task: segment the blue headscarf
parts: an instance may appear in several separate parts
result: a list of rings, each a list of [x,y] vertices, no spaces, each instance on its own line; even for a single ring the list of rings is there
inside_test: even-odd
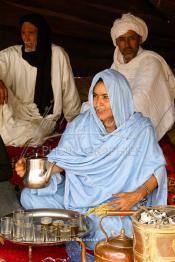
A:
[[[151,122],[148,118],[143,117],[141,113],[134,113],[133,101],[131,91],[128,83],[124,76],[112,69],[107,69],[97,74],[93,80],[89,92],[89,97],[90,109],[81,114],[73,121],[69,125],[63,135],[58,145],[48,156],[50,162],[55,161],[57,165],[63,168],[66,173],[64,199],[64,205],[66,209],[71,209],[81,211],[86,211],[89,207],[96,206],[104,202],[111,200],[112,193],[129,192],[134,191],[146,181],[154,174],[158,182],[158,189],[154,190],[149,196],[148,201],[148,205],[166,204],[167,194],[167,189],[165,165],[165,160],[161,150],[156,140],[154,129]],[[101,121],[96,114],[93,104],[93,91],[95,86],[99,79],[102,79],[106,87],[117,128],[111,133],[107,132]]]
[[[93,105],[93,91],[95,86],[99,79],[102,79],[105,85],[109,97],[112,110],[115,121],[118,127],[122,124],[127,121],[134,112],[134,108],[131,91],[129,87],[129,85],[125,77],[121,74],[112,69],[107,69],[102,72],[98,73],[93,79],[91,87],[89,93],[89,99],[91,111],[98,124],[99,120],[100,119],[96,119],[97,118]],[[100,128],[102,128],[102,130],[104,130],[104,126]]]

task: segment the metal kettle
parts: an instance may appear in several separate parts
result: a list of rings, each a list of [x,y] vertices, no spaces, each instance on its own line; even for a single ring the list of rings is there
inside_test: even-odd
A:
[[[105,240],[99,241],[96,245],[94,253],[95,255],[95,261],[98,262],[114,261],[117,262],[132,262],[134,261],[133,254],[133,240],[125,235],[125,233],[124,229],[121,229],[121,231],[119,235],[115,237],[109,237],[102,226],[102,222],[103,218],[104,218],[110,214],[107,214],[101,218],[100,225],[101,231],[105,234],[106,238]]]
[[[94,253],[95,257],[95,262],[132,262],[134,261],[133,248],[133,239],[126,236],[125,233],[124,229],[122,229],[119,236],[115,237],[108,237],[107,233],[105,231],[102,226],[102,220],[107,216],[116,216],[114,215],[126,216],[133,215],[134,211],[107,211],[107,214],[101,218],[100,225],[101,231],[105,234],[106,238],[105,240],[98,241],[95,247]],[[85,245],[82,240],[78,242],[80,242],[82,249],[82,256],[81,261],[83,262],[87,262],[86,251]]]
[[[37,153],[34,157],[27,158],[26,163],[26,172],[24,177],[23,182],[26,187],[33,188],[42,188],[46,187],[49,183],[52,174],[52,170],[55,164],[55,162],[53,162],[48,168],[48,161],[47,157],[40,156],[39,157]]]

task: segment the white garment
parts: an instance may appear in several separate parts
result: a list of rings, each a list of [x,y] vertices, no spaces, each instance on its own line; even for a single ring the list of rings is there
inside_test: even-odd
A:
[[[0,53],[0,78],[5,84],[8,89],[8,104],[2,105],[0,107],[0,133],[6,145],[22,146],[26,143],[35,146],[42,144],[44,142],[44,138],[53,133],[57,121],[61,115],[62,110],[67,121],[69,121],[79,113],[80,109],[80,101],[77,89],[76,89],[71,67],[67,53],[60,47],[53,44],[52,45],[51,77],[54,98],[54,103],[53,114],[46,115],[44,118],[39,114],[39,110],[34,102],[35,82],[36,80],[37,68],[30,65],[27,61],[22,58],[21,46],[19,45],[13,46],[3,50]]]
[[[127,79],[130,85],[132,90],[135,108],[135,111],[144,113],[142,115],[149,117],[152,121],[155,128],[158,142],[172,126],[175,120],[174,97],[175,99],[175,78],[172,72],[169,67],[165,61],[161,56],[156,53],[152,51],[144,50],[140,47],[137,56],[128,63],[124,63],[122,55],[117,46],[114,53],[114,62],[111,67],[116,70],[123,74]]]

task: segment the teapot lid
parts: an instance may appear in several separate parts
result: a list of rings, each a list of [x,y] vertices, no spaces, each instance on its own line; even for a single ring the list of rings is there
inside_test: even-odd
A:
[[[128,248],[133,246],[133,239],[127,236],[126,237],[125,230],[123,229],[121,229],[120,234],[116,237],[110,237],[108,243],[109,243],[113,246],[121,248]]]
[[[38,155],[40,154],[36,153],[35,154],[29,157],[28,159],[42,159],[46,160],[48,158],[46,156]]]

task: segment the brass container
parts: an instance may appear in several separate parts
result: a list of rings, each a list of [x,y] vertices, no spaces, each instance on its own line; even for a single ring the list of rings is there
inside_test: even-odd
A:
[[[124,229],[122,229],[119,236],[115,237],[110,237],[110,239],[102,226],[102,219],[109,215],[119,215],[115,213],[112,213],[108,212],[106,216],[103,217],[102,218],[100,222],[100,227],[103,233],[105,234],[106,238],[105,240],[99,241],[96,245],[94,253],[95,255],[95,261],[98,262],[107,262],[105,261],[112,262],[132,262],[134,261],[133,256],[133,240],[125,235],[125,233]],[[120,214],[121,216],[121,211]],[[127,214],[128,215],[131,213]]]
[[[134,232],[134,241],[133,245],[134,255],[134,262],[171,262],[175,261],[175,224],[156,224],[158,225],[150,224],[142,224],[138,222],[140,215],[143,210],[141,209],[133,216],[132,220]],[[151,207],[161,211],[165,211],[169,216],[175,217],[175,206],[155,206]]]
[[[132,247],[132,240],[125,235],[123,229],[117,238],[108,237],[101,224],[103,217],[100,222],[100,227],[107,239],[97,242],[95,249],[95,262],[160,262],[175,262],[175,224],[160,225],[144,224],[139,223],[140,214],[148,209],[145,206],[143,210],[142,207],[140,210],[118,211],[117,210],[107,211],[107,215],[112,216],[132,216],[132,221],[134,232],[134,242]],[[175,217],[175,206],[153,206],[151,207],[165,212],[172,217]],[[85,245],[81,239],[79,241],[82,247],[82,262],[87,262],[86,251]]]

